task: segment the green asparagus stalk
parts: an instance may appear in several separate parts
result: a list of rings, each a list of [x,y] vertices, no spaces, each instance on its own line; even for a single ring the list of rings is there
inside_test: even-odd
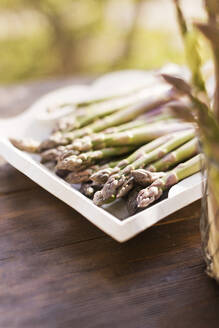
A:
[[[148,183],[149,184],[153,182],[157,175],[150,172],[166,170],[175,165],[189,158],[190,158],[198,153],[199,145],[198,139],[196,138],[195,138],[190,141],[189,141],[182,146],[171,152],[166,155],[159,160],[152,164],[144,170],[144,183]],[[134,181],[136,181],[136,174],[138,174],[138,179],[140,179],[140,175],[141,175],[143,180],[143,175],[142,170],[140,174],[136,172],[138,170],[135,170],[131,172],[132,177],[128,178],[119,189],[117,192],[117,198],[119,198],[124,197],[127,193],[134,185]],[[158,173],[161,175],[164,173],[160,172]],[[135,172],[134,174],[133,176],[133,172]]]
[[[130,96],[140,92],[146,89],[153,88],[151,87],[156,86],[161,83],[158,77],[159,71],[160,70],[156,70],[154,74],[149,73],[147,79],[140,85],[135,86],[131,88],[125,89],[115,93],[110,93],[107,95],[101,95],[99,91],[97,95],[95,93],[91,96],[89,96],[89,99],[72,103],[63,103],[63,104],[59,106],[61,110],[62,109],[66,107],[73,107],[73,109],[77,108],[77,111],[85,107],[89,107],[94,105],[103,103],[126,97],[126,98]]]
[[[190,57],[193,63],[190,67],[193,77],[196,76],[193,80],[192,88],[187,85],[178,79],[178,81],[172,77],[172,80],[167,77],[166,82],[169,79],[170,84],[175,85],[178,90],[181,89],[181,91],[189,97],[195,109],[198,122],[205,150],[208,156],[214,156],[215,150],[218,152],[217,147],[218,142],[219,124],[216,120],[219,116],[219,58],[219,32],[218,17],[219,19],[218,1],[214,0],[205,0],[209,18],[207,24],[196,24],[196,27],[208,38],[212,45],[215,62],[216,88],[214,106],[214,111],[215,115],[213,115],[209,104],[206,105],[199,97],[201,95],[195,91],[197,90],[206,93],[201,73],[201,61],[196,58],[200,58],[197,49],[185,47],[188,54],[188,60]],[[182,26],[180,18],[179,21],[179,26]],[[179,7],[178,0],[175,4]]]
[[[177,121],[177,119],[173,117],[174,116],[169,113],[160,113],[162,114],[152,116],[146,115],[140,118],[135,120],[118,126],[112,127],[109,128],[103,131],[105,133],[115,133],[127,131],[131,129],[133,129],[145,126],[145,125],[161,121],[166,120],[173,120]]]
[[[148,78],[142,85],[136,86],[131,89],[125,90],[120,90],[122,91],[116,93],[112,93],[107,96],[105,95],[101,95],[98,91],[98,96],[94,94],[95,95],[91,96],[89,100],[86,100],[75,103],[74,104],[70,103],[66,103],[62,105],[63,107],[67,106],[76,105],[77,107],[78,108],[92,106],[92,105],[110,101],[113,100],[118,99],[129,96],[135,94],[140,91],[145,90],[145,88],[149,88],[156,84],[157,83],[161,82],[157,79],[156,75],[149,75]]]
[[[119,162],[116,167],[112,168],[106,168],[95,173],[91,176],[91,180],[99,184],[103,184],[107,182],[108,178],[113,174],[117,173],[121,170],[125,168],[125,167],[141,157],[155,149],[166,142],[174,138],[174,134],[168,134],[170,135],[165,135],[156,139],[145,145],[136,150],[136,151],[124,159]]]
[[[155,149],[149,153],[147,153],[135,161],[131,164],[127,166],[117,174],[111,176],[105,184],[101,192],[102,194],[100,198],[100,193],[94,195],[94,203],[99,206],[112,197],[116,198],[118,190],[122,188],[126,185],[127,181],[129,182],[127,187],[129,190],[130,182],[130,176],[132,171],[138,168],[142,168],[154,161],[159,159],[164,156],[171,151],[176,148],[195,137],[195,130],[190,130],[176,133],[174,138]],[[120,192],[124,195],[124,189]],[[102,199],[104,200],[102,203]],[[100,200],[101,197],[101,202]]]
[[[151,91],[150,97],[142,103],[123,109],[106,117],[96,121],[93,123],[81,129],[66,133],[57,132],[51,136],[41,144],[41,149],[43,150],[55,147],[59,145],[66,145],[70,143],[77,138],[80,138],[93,133],[102,131],[110,127],[119,125],[125,123],[129,122],[134,119],[140,115],[160,106],[165,104],[172,100],[177,96],[175,91],[174,93],[172,89],[169,89],[165,86],[160,88],[160,90],[155,88],[155,90]]]
[[[207,271],[208,275],[214,278],[219,282],[219,255],[218,251],[219,247],[218,218],[219,208],[219,153],[218,140],[215,136],[215,140],[206,137],[204,141],[204,149],[207,154],[207,162],[208,184],[206,190],[206,194],[208,191],[208,195],[204,195],[204,200],[206,207],[200,221],[202,240],[206,263],[207,263]],[[216,84],[213,107],[213,112],[218,124],[219,124],[219,2],[216,0],[205,0],[206,6],[208,13],[208,24],[198,24],[196,25],[199,29],[207,38],[210,42],[213,52],[215,71],[215,78]],[[211,150],[209,155],[208,149]]]
[[[137,198],[138,208],[144,208],[160,198],[164,191],[165,190],[176,184],[180,181],[196,173],[202,169],[203,161],[203,155],[200,154],[187,161],[178,165],[178,166],[166,174],[161,178],[155,181],[147,188],[140,191]]]
[[[93,164],[100,160],[105,159],[112,157],[120,156],[123,154],[129,153],[129,152],[133,151],[133,147],[128,146],[124,146],[124,147],[111,148],[107,148],[99,150],[83,153],[77,156],[73,155],[65,158],[57,163],[57,168],[59,169],[63,169],[71,171],[77,170],[80,168],[84,169],[83,168]]]
[[[153,140],[163,135],[182,130],[190,129],[194,126],[189,123],[177,123],[169,121],[171,122],[165,122],[165,124],[159,122],[138,128],[123,132],[117,133],[107,134],[101,133],[85,137],[81,139],[76,140],[73,144],[73,149],[80,151],[88,151],[92,149],[98,149],[115,146],[130,145],[140,145]]]
[[[198,124],[199,131],[203,148],[206,155],[207,176],[208,176],[206,192],[208,191],[208,196],[204,195],[203,203],[206,209],[201,216],[201,230],[203,246],[207,267],[207,271],[209,275],[219,281],[219,235],[218,230],[219,196],[219,123],[219,4],[218,0],[205,0],[205,3],[208,15],[208,23],[194,24],[210,42],[211,47],[213,51],[214,64],[215,68],[215,84],[214,103],[206,101],[205,96],[203,102],[203,95],[196,91],[201,91],[203,82],[201,74],[195,74],[201,70],[201,64],[199,60],[196,60],[196,54],[193,61],[194,49],[186,50],[193,63],[190,67],[193,76],[198,77],[195,79],[193,78],[191,87],[181,80],[171,77],[167,77],[165,81],[168,81],[189,98],[192,104],[192,115]]]
[[[58,130],[65,132],[72,131],[76,129],[79,129],[93,122],[98,119],[111,114],[133,104],[138,103],[138,99],[137,95],[133,95],[126,98],[115,99],[100,103],[95,104],[81,109],[79,111],[61,119],[58,126]]]
[[[62,110],[66,108],[67,107],[68,109],[72,109],[71,114],[68,115],[68,117],[61,118],[59,122],[58,123],[57,129],[64,130],[73,128],[74,128],[75,121],[77,125],[77,120],[79,117],[79,123],[81,116],[88,114],[92,111],[98,111],[96,110],[100,108],[100,113],[101,111],[101,105],[103,109],[103,110],[107,107],[106,104],[110,104],[112,101],[112,105],[115,101],[117,101],[121,99],[125,99],[130,96],[134,95],[139,92],[145,89],[146,85],[144,85],[125,92],[122,92],[118,94],[113,94],[109,96],[105,97],[100,96],[98,97],[94,96],[90,99],[86,101],[79,102],[69,103],[66,102],[53,108],[49,108],[48,110],[49,112],[53,111]],[[154,81],[155,83],[154,77],[151,79],[152,85]],[[149,85],[150,87],[150,82]]]
[[[107,134],[108,133],[114,133],[123,132],[132,129],[138,128],[144,126],[146,123],[143,119],[141,120],[136,120],[117,126],[111,127],[103,131],[103,132]]]
[[[175,165],[189,158],[190,158],[198,153],[198,148],[199,144],[197,139],[195,138],[188,142],[174,151],[169,153],[165,156],[144,170],[145,169],[140,169],[131,171],[131,176],[127,178],[123,183],[121,187],[117,191],[117,198],[124,197],[134,186],[135,182],[137,182],[145,187],[150,184],[154,182],[158,177],[162,177],[164,174],[161,170],[166,170]]]
[[[205,87],[205,83],[201,72],[201,57],[199,53],[198,48],[197,35],[194,29],[189,29],[188,27],[182,11],[179,4],[180,0],[173,0],[175,4],[177,17],[178,21],[178,25],[184,42],[187,62],[192,74],[192,82],[195,87],[196,87],[197,93],[202,92],[204,92],[206,96],[207,95]]]
[[[129,123],[124,124],[117,127],[112,127],[104,131],[104,133],[111,133],[120,132],[135,128],[144,126],[146,123],[150,123],[158,121],[165,119],[168,120],[172,119],[171,115],[167,113],[162,113],[164,114],[153,115],[155,116],[142,117],[141,119],[129,122]],[[40,143],[34,140],[26,138],[20,139],[13,139],[12,137],[11,141],[18,149],[32,153],[36,153],[40,152],[40,148]],[[63,151],[63,153],[68,150],[72,150],[74,148],[71,146],[68,148],[64,148],[64,146],[60,146],[58,147],[52,148],[45,150],[41,152],[42,162],[43,163],[47,161],[53,160],[56,161],[56,159]],[[43,150],[44,148],[45,147],[41,147]]]
[[[140,103],[146,99],[147,99],[151,92],[151,88],[147,88],[139,91],[133,94],[127,96],[109,100],[104,102],[98,103],[82,108],[75,114],[70,115],[70,117],[62,119],[59,126],[61,130],[67,131],[71,131],[77,129],[79,129],[93,122],[98,119],[111,114],[129,106],[131,106]]]
[[[173,122],[173,117],[169,112],[169,108],[165,109],[166,108],[162,109],[163,108],[159,109],[156,109],[134,121],[117,126],[109,128],[109,129],[102,131],[105,133],[114,133],[121,132],[139,127],[141,127],[145,125],[145,123],[149,123],[156,122],[162,120],[171,120],[172,124],[174,121],[177,122],[177,120],[175,117]],[[74,149],[74,141],[73,144],[70,144],[66,146],[61,146],[58,148],[62,147],[65,154],[69,151]],[[47,151],[45,151],[45,154],[47,154]]]
[[[186,143],[175,150],[169,153],[165,156],[159,160],[153,163],[146,167],[146,170],[148,170],[152,172],[164,171],[177,164],[186,160],[187,159],[192,157],[196,155],[199,151],[199,142],[197,137],[196,137]]]
[[[209,157],[215,156],[216,155],[215,151],[217,151],[219,157],[218,143],[219,145],[219,122],[215,119],[214,115],[207,105],[194,95],[193,89],[182,79],[167,75],[163,75],[164,79],[185,95],[187,95],[192,102],[195,113],[195,118],[197,123],[200,130],[201,136],[204,142],[205,150]]]
[[[196,119],[194,115],[195,110],[193,104],[192,106],[192,102],[187,99],[180,100],[180,101],[178,100],[170,102],[168,106],[170,106],[169,107],[170,112],[172,112],[174,116],[178,117],[184,121],[189,122],[196,122]]]
[[[207,24],[196,24],[197,28],[205,35],[210,42],[212,46],[213,50],[215,67],[215,76],[216,84],[214,100],[214,105],[213,103],[215,117],[219,120],[219,24],[216,22],[209,21],[209,23]],[[219,18],[219,13],[218,16]]]
[[[134,169],[141,168],[154,161],[159,159],[164,156],[172,150],[178,147],[188,141],[195,137],[195,133],[194,129],[189,129],[191,130],[176,133],[174,138],[173,138],[160,146],[160,147],[155,149],[149,153],[147,153],[143,156],[138,159],[131,164],[124,168],[123,173],[125,174],[129,173]]]
[[[164,175],[165,173],[161,171],[165,171],[171,167],[175,166],[175,165],[188,159],[198,154],[199,150],[199,143],[198,138],[194,138],[190,141],[189,141],[180,147],[164,156],[164,157],[148,166],[144,169],[139,169],[132,171],[132,175],[136,183],[137,183],[145,187]]]

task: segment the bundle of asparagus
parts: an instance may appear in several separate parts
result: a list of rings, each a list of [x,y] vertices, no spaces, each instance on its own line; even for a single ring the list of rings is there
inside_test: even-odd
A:
[[[164,75],[164,79],[177,89],[181,91],[187,98],[186,104],[184,103],[183,109],[173,103],[172,109],[174,113],[185,120],[193,121],[197,123],[202,147],[206,155],[206,163],[208,175],[208,196],[204,195],[204,210],[201,219],[201,231],[206,262],[207,264],[207,271],[209,275],[219,281],[219,234],[218,230],[219,210],[219,4],[218,0],[204,0],[208,18],[206,23],[198,23],[194,24],[195,28],[189,27],[185,19],[178,0],[174,0],[180,29],[184,40],[188,63],[192,74],[192,79],[190,85],[180,78]],[[215,76],[214,80],[215,84],[214,100],[209,99],[208,88],[205,79],[202,74],[201,65],[201,57],[198,50],[197,43],[197,38],[194,38],[194,30],[200,31],[209,41],[212,49],[215,69]],[[207,203],[205,201],[207,196]]]
[[[83,194],[92,199],[96,205],[101,206],[120,198],[126,198],[128,208],[131,214],[157,200],[164,191],[177,182],[200,170],[199,143],[196,134],[196,124],[185,121],[170,112],[174,104],[186,111],[187,107],[182,98],[182,90],[177,90],[164,81],[161,83],[134,91],[130,94],[113,97],[109,99],[100,99],[95,102],[78,105],[78,109],[65,118],[60,119],[52,133],[47,139],[40,142],[33,140],[17,140],[11,139],[12,143],[19,149],[40,155],[42,163],[51,169],[68,183],[72,185],[81,184],[80,190]],[[176,166],[181,163],[185,163],[180,166]]]
[[[193,142],[185,143],[193,138],[195,133],[193,129],[184,132],[180,132],[166,136],[170,139],[165,143],[164,138],[157,139],[156,142],[162,141],[158,147],[153,148],[153,143],[143,146],[144,151],[139,157],[139,153],[135,158],[134,154],[117,166],[121,169],[117,173],[110,175],[103,188],[94,195],[94,203],[99,206],[110,201],[123,197],[134,187],[134,179],[132,175],[132,172],[140,168],[145,168],[149,171],[156,170],[156,166],[160,172],[167,169],[182,160],[188,158],[197,153],[198,149],[198,143],[195,138]],[[97,182],[97,173],[90,177]],[[175,152],[171,151],[175,149]]]

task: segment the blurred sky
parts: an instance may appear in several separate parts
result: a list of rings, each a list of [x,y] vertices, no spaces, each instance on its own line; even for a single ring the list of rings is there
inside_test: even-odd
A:
[[[47,77],[65,75],[99,73],[124,68],[139,68],[148,69],[160,66],[170,61],[184,63],[183,47],[178,32],[172,0],[42,0],[0,0],[0,83],[4,84],[17,82],[25,80],[41,79]],[[182,0],[182,6],[189,20],[204,19],[204,11],[202,7],[202,0]]]

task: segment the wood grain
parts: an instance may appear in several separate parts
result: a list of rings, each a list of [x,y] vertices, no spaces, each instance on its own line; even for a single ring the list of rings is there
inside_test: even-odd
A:
[[[215,282],[208,278],[204,273],[205,267],[201,254],[199,227],[200,203],[199,201],[172,215],[128,242],[120,244],[110,238],[75,211],[42,189],[6,163],[1,163],[0,168],[0,273],[1,280],[0,293],[0,327],[7,328],[21,327],[36,328],[76,327],[83,328],[122,327],[131,328],[215,328],[219,326],[219,289]],[[26,90],[23,104],[30,102],[41,94],[58,86],[68,85],[71,80],[45,82],[40,86],[30,84],[21,87]],[[18,103],[19,86],[13,86],[14,91],[11,103]],[[12,110],[7,106],[7,115],[20,111],[21,107],[14,106]],[[4,88],[6,99],[11,93],[11,89]],[[6,118],[6,113],[0,112]]]

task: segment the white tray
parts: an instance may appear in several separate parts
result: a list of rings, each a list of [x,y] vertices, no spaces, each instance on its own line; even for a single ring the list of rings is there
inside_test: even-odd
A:
[[[41,122],[36,119],[38,113],[49,104],[56,102],[61,99],[66,100],[79,87],[73,86],[53,92],[42,98],[24,113],[14,118],[6,120],[0,120],[0,154],[13,166],[55,196],[79,212],[90,221],[117,241],[122,242],[126,241],[170,214],[199,199],[202,195],[202,181],[201,174],[196,174],[191,177],[186,179],[174,186],[170,189],[167,198],[135,215],[128,217],[124,201],[119,201],[107,206],[103,209],[96,206],[87,198],[60,178],[55,175],[42,165],[40,164],[36,155],[30,155],[20,151],[13,146],[8,140],[8,136],[19,137],[27,136],[41,140],[47,136],[52,128],[52,124],[48,122]],[[143,72],[135,71],[116,73],[116,79],[121,78],[128,86],[136,78],[143,77]],[[115,77],[111,74],[105,77],[96,82],[99,91],[106,86],[110,88],[110,82],[115,83]],[[89,91],[96,88],[94,84]],[[148,73],[145,73],[145,78],[148,79]]]

